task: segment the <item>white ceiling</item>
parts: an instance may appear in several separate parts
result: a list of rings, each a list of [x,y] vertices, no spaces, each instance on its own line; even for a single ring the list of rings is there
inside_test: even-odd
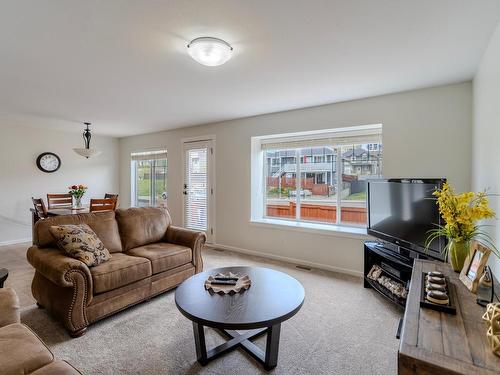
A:
[[[142,0],[51,0],[2,0],[0,11],[0,123],[82,130],[81,121],[93,121],[95,133],[125,136],[353,99],[472,79],[490,36],[500,18],[500,0],[436,0],[190,0],[164,1]],[[235,47],[233,59],[221,67],[203,67],[188,57],[185,46],[190,40],[201,36],[212,36],[224,39]]]

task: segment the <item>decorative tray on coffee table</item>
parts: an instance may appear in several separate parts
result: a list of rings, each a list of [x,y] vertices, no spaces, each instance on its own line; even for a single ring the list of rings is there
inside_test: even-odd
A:
[[[240,275],[230,272],[226,274],[219,273],[215,275],[210,275],[205,281],[204,285],[205,289],[211,292],[223,295],[226,294],[233,294],[242,292],[248,289],[251,285],[251,281],[248,275]]]
[[[456,295],[455,286],[452,284],[447,276],[444,275],[446,292],[448,296],[448,304],[440,304],[434,303],[430,301],[426,298],[426,281],[427,273],[423,272],[421,278],[420,304],[420,308],[421,307],[432,309],[438,311],[443,312],[454,315],[456,314],[456,307],[455,303],[456,299]]]

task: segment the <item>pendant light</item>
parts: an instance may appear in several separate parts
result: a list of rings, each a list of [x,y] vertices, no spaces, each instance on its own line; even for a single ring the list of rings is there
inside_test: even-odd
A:
[[[86,127],[84,130],[83,135],[85,148],[74,148],[73,150],[78,154],[88,159],[89,157],[100,155],[101,151],[95,149],[91,149],[90,146],[91,136],[91,132],[89,127],[92,123],[85,122]]]

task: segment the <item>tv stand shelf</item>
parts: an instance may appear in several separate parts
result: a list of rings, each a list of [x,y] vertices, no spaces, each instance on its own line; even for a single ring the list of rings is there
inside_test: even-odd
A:
[[[400,346],[398,356],[398,374],[403,375],[430,374],[448,375],[455,374],[498,375],[500,370],[500,357],[495,356],[490,349],[486,336],[486,327],[481,318],[486,309],[476,304],[475,297],[462,283],[458,278],[458,274],[452,271],[448,264],[436,261],[420,260],[416,259],[414,263],[410,286],[403,323]],[[457,309],[456,316],[420,307],[420,293],[422,272],[439,271],[449,277],[451,283],[455,286],[457,298],[456,305]]]
[[[378,292],[392,302],[397,304],[398,305],[403,308],[405,308],[406,303],[406,299],[402,298],[399,298],[393,294],[387,289],[375,281],[370,279],[369,278],[365,276],[365,283],[369,283],[371,287],[378,291]]]
[[[405,308],[406,300],[395,295],[376,281],[368,278],[367,276],[374,265],[376,265],[383,269],[383,275],[388,277],[400,283],[407,288],[409,284],[411,276],[413,261],[412,255],[416,254],[405,249],[389,244],[374,242],[364,242],[364,287],[374,289],[392,302],[404,309]]]

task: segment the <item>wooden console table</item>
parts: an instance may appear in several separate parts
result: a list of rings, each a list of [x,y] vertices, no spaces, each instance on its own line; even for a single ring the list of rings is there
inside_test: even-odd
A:
[[[424,260],[415,260],[403,323],[400,346],[398,356],[398,374],[438,374],[442,375],[455,374],[464,374],[491,375],[500,373],[500,357],[495,356],[491,351],[486,336],[486,326],[481,318],[486,309],[476,304],[476,295],[471,293],[458,278],[458,274],[452,271],[448,264]],[[420,307],[421,274],[430,271],[440,271],[447,276],[454,285],[457,293],[457,315],[451,315]]]

